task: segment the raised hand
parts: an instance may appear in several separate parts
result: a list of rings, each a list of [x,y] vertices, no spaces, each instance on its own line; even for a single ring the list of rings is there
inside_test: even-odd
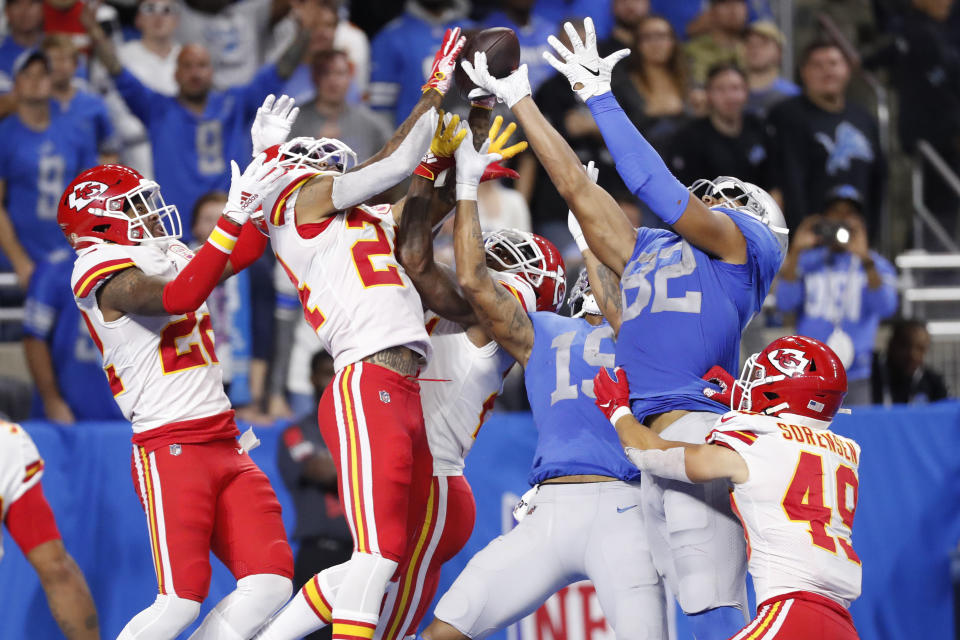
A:
[[[630,53],[630,49],[623,49],[615,52],[604,58],[600,57],[597,49],[595,29],[591,17],[584,18],[585,44],[571,23],[566,21],[564,28],[571,42],[572,52],[554,36],[549,36],[548,41],[563,61],[559,60],[549,52],[543,52],[544,59],[559,72],[567,78],[572,88],[583,101],[611,91],[610,85],[612,70],[616,63]]]
[[[247,167],[242,174],[235,161],[231,161],[231,184],[227,201],[223,210],[223,215],[238,225],[243,225],[260,207],[264,199],[283,184],[279,179],[287,172],[280,167],[278,157],[266,161],[266,155],[261,153]]]
[[[258,109],[251,130],[251,136],[253,144],[253,153],[255,157],[271,146],[281,144],[286,141],[292,126],[299,113],[299,107],[296,108],[294,98],[284,95],[277,99],[271,94],[265,98],[262,106]]]
[[[594,382],[595,403],[609,420],[614,423],[623,415],[630,413],[629,386],[626,376],[621,367],[614,368],[613,378],[605,367],[601,367],[595,377]]]
[[[433,89],[437,91],[442,95],[446,94],[452,82],[457,59],[466,42],[466,37],[461,35],[460,27],[447,30],[440,47],[435,55],[428,80],[422,87],[423,92]]]
[[[497,100],[504,103],[511,109],[521,98],[532,94],[528,77],[527,65],[522,65],[509,75],[502,79],[494,78],[489,72],[485,52],[477,51],[473,63],[467,60],[461,61],[461,66],[470,78],[478,88],[471,91],[468,97],[473,101],[477,101],[491,95],[496,96]]]
[[[453,165],[455,152],[467,134],[468,127],[460,127],[460,119],[459,115],[449,113],[445,114],[441,111],[437,126],[429,148],[413,173],[433,181],[444,170]]]

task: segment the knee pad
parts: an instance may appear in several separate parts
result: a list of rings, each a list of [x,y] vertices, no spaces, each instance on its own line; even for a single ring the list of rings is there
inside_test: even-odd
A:
[[[274,574],[254,574],[238,580],[236,593],[243,596],[244,602],[243,606],[247,609],[250,615],[262,614],[261,616],[264,621],[281,608],[290,598],[292,594],[292,581],[286,577]]]
[[[118,636],[117,640],[167,640],[177,637],[183,629],[190,625],[198,616],[200,611],[200,603],[172,595],[159,594],[151,606],[142,611],[130,620]]]

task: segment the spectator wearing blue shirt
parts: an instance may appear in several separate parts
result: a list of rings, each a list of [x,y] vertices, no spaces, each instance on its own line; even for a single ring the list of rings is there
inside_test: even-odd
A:
[[[25,50],[36,47],[43,35],[43,0],[6,0],[4,7],[8,34],[0,42],[0,93],[6,93],[11,91],[13,87],[13,68],[15,60]]]
[[[470,7],[468,0],[408,0],[403,14],[388,23],[374,38],[371,45],[371,77],[369,101],[371,107],[387,115],[392,122],[402,122],[421,96],[421,88],[430,70],[434,56],[447,28],[458,26],[466,30],[472,26],[467,17]]]
[[[784,78],[780,74],[783,47],[786,43],[784,35],[772,21],[760,20],[748,25],[744,43],[744,67],[750,90],[747,106],[747,112],[762,118],[774,106],[785,99],[799,95],[802,91],[796,84]]]
[[[104,99],[98,95],[77,87],[76,73],[79,60],[79,53],[72,39],[68,36],[61,34],[46,35],[41,44],[41,48],[50,61],[50,74],[54,104],[60,114],[74,121],[77,127],[85,129],[96,142],[100,164],[112,164],[118,161],[119,142]]]
[[[246,165],[250,156],[249,128],[257,109],[268,93],[278,93],[299,62],[307,44],[308,33],[303,27],[275,64],[265,65],[256,75],[251,83],[222,91],[213,90],[213,66],[209,52],[202,44],[185,45],[178,56],[175,78],[179,90],[177,96],[168,96],[149,89],[121,64],[113,44],[93,17],[92,12],[86,11],[83,19],[94,43],[96,55],[114,79],[118,91],[132,111],[146,125],[151,143],[155,178],[163,187],[167,202],[178,206],[183,224],[183,241],[189,243],[192,238],[190,213],[201,196],[212,190],[228,190],[230,181],[230,160]]]
[[[38,263],[27,292],[25,310],[23,343],[27,362],[35,387],[31,417],[37,419],[46,419],[63,424],[71,424],[78,420],[124,420],[102,371],[102,357],[84,324],[84,320],[73,299],[70,282],[73,265],[72,256],[65,255],[53,260]]]
[[[554,71],[541,55],[550,49],[546,39],[560,29],[559,21],[548,19],[534,11],[535,0],[501,0],[502,9],[491,13],[484,22],[483,28],[498,27],[508,27],[516,33],[520,46],[520,64],[527,64],[531,88],[534,93],[543,82],[554,74]]]
[[[22,287],[26,288],[35,263],[59,251],[70,252],[70,248],[57,223],[57,206],[64,189],[77,173],[97,164],[95,142],[89,133],[75,126],[72,121],[57,114],[52,107],[49,60],[41,50],[28,50],[19,57],[14,67],[14,92],[17,102],[16,112],[0,122],[0,237],[0,270],[14,270]]]
[[[835,351],[846,367],[848,386],[846,402],[850,404],[869,404],[871,399],[870,377],[874,343],[879,321],[895,313],[898,305],[895,267],[868,246],[868,237],[862,213],[863,199],[851,185],[842,185],[830,191],[823,215],[809,216],[800,224],[792,238],[776,292],[777,308],[783,312],[796,312],[796,333],[823,341]]]

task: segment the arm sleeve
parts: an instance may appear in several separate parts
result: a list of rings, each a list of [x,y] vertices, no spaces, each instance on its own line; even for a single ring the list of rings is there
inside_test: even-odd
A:
[[[116,88],[131,111],[135,115],[146,125],[150,124],[151,105],[156,101],[166,99],[163,95],[155,92],[145,86],[127,69],[123,69],[114,79]]]
[[[588,99],[587,104],[615,161],[617,170],[627,187],[650,207],[655,214],[668,224],[674,224],[683,213],[691,196],[686,188],[673,176],[659,155],[630,121],[611,92]]]
[[[891,316],[896,312],[898,305],[897,282],[897,275],[893,266],[885,259],[874,252],[870,253],[883,282],[877,289],[871,289],[865,283],[862,295],[862,307],[865,313],[884,318]]]
[[[8,530],[20,549],[25,554],[45,542],[61,538],[53,513],[43,493],[41,484],[37,482],[9,507],[5,520]]]
[[[247,221],[242,227],[235,246],[228,258],[235,274],[240,272],[258,260],[263,253],[268,243],[268,237],[258,230],[253,221]]]
[[[228,260],[237,242],[241,227],[221,217],[208,239],[183,270],[163,287],[163,305],[165,310],[173,316],[196,310],[210,294],[221,279]]]

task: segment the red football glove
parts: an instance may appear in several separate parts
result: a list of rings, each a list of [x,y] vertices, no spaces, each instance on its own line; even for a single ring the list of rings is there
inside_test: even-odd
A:
[[[507,178],[515,180],[519,178],[519,174],[514,170],[503,166],[497,162],[491,162],[486,168],[483,173],[480,180],[481,183],[487,181],[497,179]]]
[[[624,415],[630,414],[629,385],[625,374],[620,367],[614,368],[614,379],[605,367],[601,367],[594,379],[595,403],[609,420],[615,425],[618,419]]]
[[[734,380],[731,374],[726,371],[722,366],[715,365],[701,378],[709,383],[720,387],[720,392],[708,386],[703,389],[703,394],[707,397],[721,404],[732,407],[732,398],[735,389]]]
[[[435,56],[428,80],[422,87],[423,93],[433,88],[443,96],[447,92],[453,80],[457,59],[466,41],[466,37],[460,35],[460,26],[453,29],[447,29],[442,42]]]

